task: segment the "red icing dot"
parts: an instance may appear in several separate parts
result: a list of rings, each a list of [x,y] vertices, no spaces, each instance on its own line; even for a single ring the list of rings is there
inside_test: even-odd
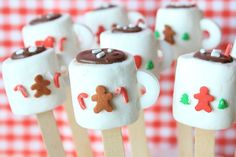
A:
[[[139,69],[142,64],[142,57],[139,55],[135,55],[134,58],[137,70],[138,69]]]

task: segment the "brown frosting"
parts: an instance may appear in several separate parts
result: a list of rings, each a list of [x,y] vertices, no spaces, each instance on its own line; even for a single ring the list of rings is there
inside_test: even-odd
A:
[[[110,64],[125,61],[127,57],[125,53],[119,50],[114,49],[110,49],[104,48],[105,49],[88,50],[83,51],[78,54],[76,58],[77,62],[91,64]],[[96,53],[92,52],[94,51],[99,51]],[[111,50],[113,51],[110,51]]]
[[[13,60],[26,58],[37,54],[41,53],[47,49],[44,47],[29,47],[27,48],[23,48],[18,50],[13,53],[11,57]]]
[[[203,60],[216,62],[223,63],[229,63],[233,62],[233,58],[231,56],[227,56],[223,54],[222,55],[221,53],[219,57],[211,56],[211,51],[208,51],[204,53],[202,53],[199,51],[195,53],[194,56],[195,57]]]
[[[114,24],[112,27],[112,32],[114,33],[118,32],[125,33],[134,33],[142,31],[142,28],[137,25],[133,26],[122,26],[124,27]]]
[[[118,6],[113,4],[109,4],[107,5],[101,6],[93,10],[94,11],[98,11],[112,8],[116,7]]]
[[[186,5],[188,4],[184,5],[172,4],[170,4],[165,7],[167,8],[171,8],[175,9],[182,8],[193,8],[198,6],[196,4],[192,4]]]
[[[34,25],[46,22],[52,21],[62,16],[60,15],[62,14],[53,14],[52,13],[48,14],[42,15],[34,19],[29,22],[30,25]]]

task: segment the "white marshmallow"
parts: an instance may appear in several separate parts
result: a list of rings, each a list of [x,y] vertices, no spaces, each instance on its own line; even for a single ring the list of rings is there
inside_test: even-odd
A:
[[[213,49],[211,53],[211,56],[218,57],[220,57],[221,50],[215,49]]]
[[[236,62],[226,63],[224,64],[216,62],[202,60],[194,57],[192,52],[191,54],[183,55],[178,58],[177,63],[176,75],[175,82],[173,104],[173,113],[174,117],[177,121],[190,126],[210,130],[217,130],[229,128],[232,124],[235,116],[235,106],[236,99],[235,95],[236,91]],[[199,93],[202,86],[206,86],[209,90],[209,94],[214,97],[214,101],[210,102],[210,106],[214,109],[209,113],[203,110],[199,111],[194,110],[199,100],[194,98],[194,94]],[[181,98],[185,92],[189,97],[190,103],[189,105],[185,105],[180,102]],[[222,98],[226,100],[229,104],[227,108],[223,109],[218,109],[219,102]]]
[[[58,105],[62,104],[65,98],[65,92],[63,79],[59,79],[60,84],[60,88],[56,88],[53,81],[53,78],[49,77],[48,74],[49,72],[52,76],[57,72],[59,72],[59,67],[53,49],[49,49],[44,52],[26,58],[20,59],[16,59],[14,60],[10,58],[4,61],[2,69],[3,74],[3,78],[6,91],[11,108],[13,113],[19,115],[28,115],[35,114],[51,110],[58,106]],[[34,97],[34,95],[36,92],[35,90],[31,90],[31,86],[35,83],[34,77],[40,74],[45,79],[50,80],[50,85],[46,87],[51,90],[51,95],[44,95],[38,98]],[[28,97],[25,98],[20,91],[14,91],[15,86],[21,83],[28,93]]]

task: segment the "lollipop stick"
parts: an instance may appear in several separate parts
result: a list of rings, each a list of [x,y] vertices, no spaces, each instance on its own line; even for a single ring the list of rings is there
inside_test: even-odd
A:
[[[125,153],[124,152],[124,148],[123,144],[122,137],[121,129],[119,128],[114,128],[116,129],[103,130],[102,133],[104,148],[105,157],[124,157]]]
[[[72,131],[74,144],[75,144],[75,148],[77,153],[77,156],[82,157],[93,157],[93,155],[91,147],[87,130],[79,126],[76,122],[74,116],[73,108],[71,98],[71,91],[69,88],[67,91],[67,99],[64,106],[67,113],[68,120]]]
[[[181,123],[177,123],[177,136],[178,146],[179,156],[182,157],[193,157],[193,131],[192,127],[185,125]]]
[[[214,131],[205,130],[196,128],[195,131],[195,157],[212,157],[216,156],[214,154],[215,138]]]
[[[37,114],[37,118],[41,131],[42,135],[49,157],[66,157],[63,146],[56,123],[52,110],[47,112]]]
[[[129,138],[131,143],[132,155],[134,157],[150,157],[150,153],[148,149],[147,139],[146,137],[145,130],[144,113],[142,110],[140,113],[139,119],[133,124],[129,126],[128,125],[129,134]]]

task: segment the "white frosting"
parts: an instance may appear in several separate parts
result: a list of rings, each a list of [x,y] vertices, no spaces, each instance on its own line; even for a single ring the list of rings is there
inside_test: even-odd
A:
[[[66,14],[62,14],[59,18],[52,21],[42,23],[33,25],[25,25],[22,31],[23,36],[23,40],[26,47],[35,45],[35,42],[39,40],[44,40],[49,36],[54,37],[55,39],[55,43],[54,47],[56,52],[58,55],[59,59],[62,64],[68,65],[71,60],[75,57],[75,54],[79,52],[80,46],[77,36],[73,28],[73,24],[70,15]],[[59,47],[60,40],[65,37],[66,38],[64,44],[63,43],[64,50],[61,51]]]
[[[106,29],[110,29],[113,24],[127,25],[129,23],[128,16],[128,15],[124,7],[125,6],[119,6],[111,8],[102,10],[100,10],[87,12],[84,16],[85,24],[89,26],[92,30],[93,32],[97,32],[97,28],[101,25]]]
[[[136,121],[138,117],[141,104],[140,99],[137,78],[138,77],[140,82],[146,82],[147,87],[147,91],[149,98],[146,104],[143,103],[142,105],[152,105],[159,95],[157,94],[152,95],[151,93],[159,93],[159,86],[155,83],[157,82],[152,75],[145,73],[147,75],[141,74],[145,72],[141,72],[137,73],[134,62],[132,56],[128,55],[128,57],[125,61],[117,63],[109,64],[88,64],[78,63],[75,59],[70,63],[69,67],[70,83],[71,81],[72,98],[74,109],[75,116],[77,123],[83,127],[91,129],[96,129],[100,130],[113,128],[122,126],[127,125]],[[92,95],[96,94],[96,87],[100,85],[105,86],[109,92],[113,93],[113,98],[111,102],[113,107],[113,112],[108,112],[104,110],[99,113],[94,113],[94,108],[97,103],[91,100]],[[125,87],[128,93],[129,100],[126,104],[122,95],[114,95],[115,91],[121,87]],[[84,111],[80,106],[77,98],[80,93],[87,93],[89,97],[84,99],[87,108]],[[150,89],[150,82],[152,82],[154,90]],[[146,99],[142,99],[142,101],[146,100]],[[144,98],[146,94],[142,97]]]
[[[53,48],[46,51],[36,55],[21,59],[16,59],[14,60],[10,58],[4,61],[2,69],[4,83],[9,102],[13,113],[19,115],[27,115],[36,114],[42,112],[48,111],[53,109],[59,105],[62,104],[65,98],[64,88],[64,84],[63,79],[59,78],[60,88],[56,88],[53,81],[53,75],[57,72],[59,72],[59,68]],[[45,79],[50,81],[50,85],[46,87],[51,90],[51,95],[44,95],[38,98],[34,97],[36,90],[31,90],[31,86],[35,83],[34,77],[40,74]],[[22,95],[20,91],[14,91],[15,86],[20,84],[23,85],[27,92],[29,96],[26,98]]]
[[[148,70],[149,71],[153,73],[157,76],[158,75],[158,71],[157,58],[158,60],[157,53],[157,45],[154,38],[153,33],[150,29],[145,29],[140,32],[130,33],[125,33],[115,32],[113,33],[110,31],[103,32],[101,35],[100,47],[103,48],[112,48],[121,50],[129,53],[133,55],[140,55],[142,58],[142,64],[140,68],[143,70],[147,70],[146,65],[148,61],[152,61],[154,65],[153,69]]]
[[[228,63],[224,64],[216,62],[202,60],[194,57],[192,53],[191,54],[183,55],[178,58],[177,63],[176,75],[175,82],[173,104],[173,113],[174,117],[177,121],[188,125],[194,127],[205,129],[213,130],[217,130],[224,129],[230,127],[234,119],[236,96],[235,98],[236,88],[236,62]],[[210,113],[203,111],[205,110],[197,111],[195,110],[198,100],[194,98],[194,94],[199,93],[202,86],[206,86],[209,90],[210,95],[214,96],[214,101],[210,102],[210,106],[214,109]],[[184,93],[188,94],[190,102],[190,105],[185,105],[180,102],[181,98]],[[228,108],[222,109],[218,109],[219,102],[222,98],[226,100],[229,104]]]

